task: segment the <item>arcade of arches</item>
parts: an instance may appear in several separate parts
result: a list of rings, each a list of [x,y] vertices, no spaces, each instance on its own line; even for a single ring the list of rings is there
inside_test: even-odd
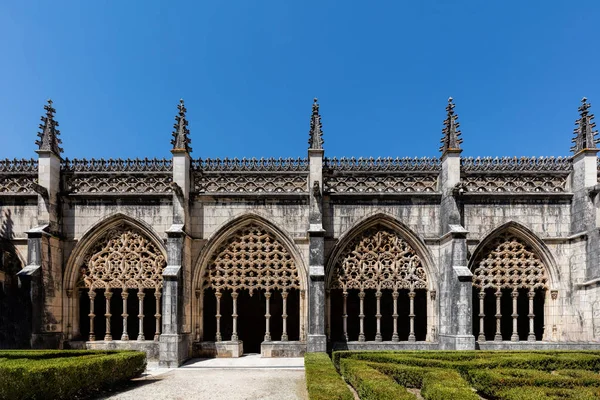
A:
[[[197,292],[195,310],[199,315],[196,320],[194,336],[196,342],[241,342],[245,353],[260,352],[264,342],[302,342],[306,340],[305,313],[306,289],[302,286],[297,263],[289,249],[268,229],[259,224],[251,223],[237,229],[223,241],[209,257]],[[422,258],[403,236],[393,229],[378,223],[356,234],[340,252],[328,279],[327,304],[327,334],[331,342],[436,342],[436,291],[429,280]],[[167,264],[162,250],[139,230],[124,222],[104,231],[85,256],[77,286],[79,297],[78,329],[70,334],[73,339],[96,340],[158,340],[161,332],[161,299],[163,284],[162,272]],[[544,326],[544,304],[548,281],[545,265],[530,246],[516,235],[505,232],[490,239],[473,260],[473,331],[479,341],[533,341],[542,339]],[[5,250],[3,259],[6,266],[12,258]]]

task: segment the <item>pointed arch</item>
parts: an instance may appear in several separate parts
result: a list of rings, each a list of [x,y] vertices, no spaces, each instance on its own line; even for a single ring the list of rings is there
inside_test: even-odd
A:
[[[293,240],[290,235],[266,217],[253,213],[245,213],[226,222],[220,227],[210,236],[199,257],[195,265],[192,282],[192,287],[196,290],[201,290],[203,283],[203,279],[212,256],[219,250],[221,246],[237,232],[250,225],[256,225],[264,229],[282,243],[284,247],[291,255],[298,271],[300,286],[304,291],[307,287],[306,266]]]
[[[376,213],[360,220],[344,233],[340,237],[337,243],[331,253],[326,264],[326,287],[330,288],[332,278],[339,260],[349,244],[363,233],[371,228],[378,226],[382,226],[397,233],[400,238],[406,241],[408,245],[412,248],[420,260],[427,277],[427,290],[437,290],[439,280],[437,271],[434,266],[433,258],[429,250],[422,239],[406,225],[392,216],[384,213]]]
[[[510,221],[495,228],[486,234],[483,239],[478,245],[474,251],[469,261],[469,270],[474,271],[477,267],[477,263],[481,258],[494,240],[503,234],[511,234],[522,240],[524,244],[530,246],[534,253],[541,261],[546,271],[548,279],[548,289],[550,290],[556,287],[560,281],[560,274],[553,255],[544,242],[530,229],[524,225],[515,221]]]
[[[67,290],[75,290],[79,279],[80,269],[84,262],[85,258],[90,250],[97,245],[97,241],[109,230],[121,224],[126,224],[139,231],[152,243],[158,248],[166,260],[167,254],[166,249],[163,241],[160,237],[150,226],[143,222],[135,219],[122,213],[115,213],[103,219],[88,229],[82,236],[71,253],[68,259],[64,275],[63,286]]]

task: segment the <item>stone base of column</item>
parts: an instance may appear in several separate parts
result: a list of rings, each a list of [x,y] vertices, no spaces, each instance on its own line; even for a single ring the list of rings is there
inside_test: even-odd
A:
[[[189,335],[177,334],[161,334],[159,340],[159,366],[169,368],[177,368],[189,357],[188,353],[189,345],[188,346]]]
[[[309,334],[307,338],[307,352],[326,352],[327,348],[327,340],[326,335]]]
[[[194,357],[207,358],[217,357],[218,358],[237,358],[243,356],[243,341],[221,341],[217,342],[211,341],[200,342],[194,343]]]
[[[447,335],[439,334],[439,350],[475,350],[475,337],[472,335]]]
[[[303,357],[306,351],[306,343],[297,341],[272,341],[268,342],[261,342],[261,356],[266,358],[287,357]]]

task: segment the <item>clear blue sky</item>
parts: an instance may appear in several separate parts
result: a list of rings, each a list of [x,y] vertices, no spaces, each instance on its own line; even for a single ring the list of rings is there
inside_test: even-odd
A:
[[[437,156],[447,97],[454,96],[464,138],[463,155],[567,156],[580,98],[587,95],[600,120],[600,1],[574,1],[335,1],[77,1],[5,1],[0,4],[0,158],[35,157],[37,127],[46,98],[53,98],[66,157],[170,157],[170,135],[179,97],[186,101],[194,157],[305,157],[312,98],[317,96],[321,105],[326,156]]]

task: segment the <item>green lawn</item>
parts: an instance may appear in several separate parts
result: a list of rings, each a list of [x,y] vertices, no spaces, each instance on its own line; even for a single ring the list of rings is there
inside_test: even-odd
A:
[[[333,353],[332,361],[325,353],[308,354],[305,362],[309,399],[350,399],[349,392],[344,391],[344,382],[350,384],[362,399],[417,399],[416,390],[425,400],[477,400],[481,398],[495,400],[518,400],[571,399],[584,400],[600,398],[600,351],[488,351],[402,351],[396,352],[341,351]],[[319,362],[317,367],[314,360],[318,358]]]

